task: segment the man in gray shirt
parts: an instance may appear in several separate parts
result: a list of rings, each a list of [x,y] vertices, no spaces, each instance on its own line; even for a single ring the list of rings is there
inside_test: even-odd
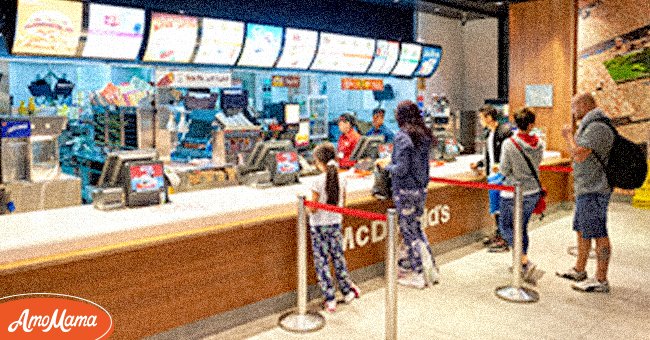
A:
[[[563,133],[568,145],[568,150],[573,159],[574,188],[576,200],[573,224],[573,228],[577,234],[578,256],[574,267],[564,272],[557,272],[558,276],[575,281],[572,287],[577,290],[588,292],[609,292],[609,284],[607,280],[607,272],[611,251],[611,247],[606,228],[608,205],[612,190],[608,183],[604,169],[596,157],[599,157],[606,165],[609,158],[609,153],[615,137],[614,132],[603,122],[598,120],[609,119],[602,110],[598,108],[592,95],[588,94],[579,94],[574,97],[571,104],[572,113],[575,119],[580,121],[575,137],[570,126],[564,126]],[[587,274],[585,269],[592,239],[596,241],[597,269],[595,277],[587,279]]]

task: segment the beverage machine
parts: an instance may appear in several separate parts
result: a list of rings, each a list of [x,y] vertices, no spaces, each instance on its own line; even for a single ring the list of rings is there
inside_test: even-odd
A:
[[[58,116],[39,116],[17,117],[0,117],[0,177],[3,190],[3,200],[13,203],[17,212],[29,211],[56,208],[80,204],[80,196],[81,186],[78,178],[61,174],[59,160],[58,137],[66,126],[67,118]]]

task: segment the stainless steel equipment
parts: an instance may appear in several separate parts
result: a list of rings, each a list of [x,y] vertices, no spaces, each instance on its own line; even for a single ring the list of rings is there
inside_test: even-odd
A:
[[[30,179],[29,168],[29,139],[31,135],[31,125],[28,119],[22,118],[7,118],[0,118],[0,178],[2,183],[10,183],[20,181],[27,181]]]

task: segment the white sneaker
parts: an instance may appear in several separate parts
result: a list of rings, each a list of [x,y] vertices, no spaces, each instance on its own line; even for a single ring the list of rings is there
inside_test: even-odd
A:
[[[328,312],[330,313],[334,313],[336,311],[336,307],[337,303],[336,300],[328,300],[323,303],[323,305],[324,309]]]
[[[418,242],[421,259],[423,268],[423,272],[426,280],[429,285],[436,285],[439,281],[439,273],[437,268],[434,263],[431,255],[427,249],[426,245],[422,242]]]
[[[360,297],[360,289],[354,283],[350,282],[350,287],[351,289],[349,293],[344,296],[344,302],[346,303],[350,303],[352,300],[357,299]]]
[[[421,273],[410,273],[410,274],[403,276],[405,277],[398,278],[398,284],[409,287],[420,289],[424,289],[426,286],[426,282],[423,274]]]
[[[590,278],[581,282],[577,282],[572,284],[573,289],[585,292],[592,292],[609,293],[610,290],[608,281],[601,282],[595,278]]]

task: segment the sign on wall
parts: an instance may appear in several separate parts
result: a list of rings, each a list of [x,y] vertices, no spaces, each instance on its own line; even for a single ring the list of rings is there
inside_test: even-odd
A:
[[[184,88],[227,88],[232,87],[232,77],[231,73],[210,73],[202,71],[156,71],[156,85],[159,87]]]
[[[341,78],[341,90],[361,90],[384,91],[384,84],[382,79],[377,79],[355,78]]]
[[[526,85],[525,92],[525,101],[527,107],[553,107],[553,85],[549,84],[545,84],[543,85]]]
[[[272,86],[275,87],[279,87],[298,88],[300,87],[301,81],[300,76],[282,76],[276,75],[272,77]]]

